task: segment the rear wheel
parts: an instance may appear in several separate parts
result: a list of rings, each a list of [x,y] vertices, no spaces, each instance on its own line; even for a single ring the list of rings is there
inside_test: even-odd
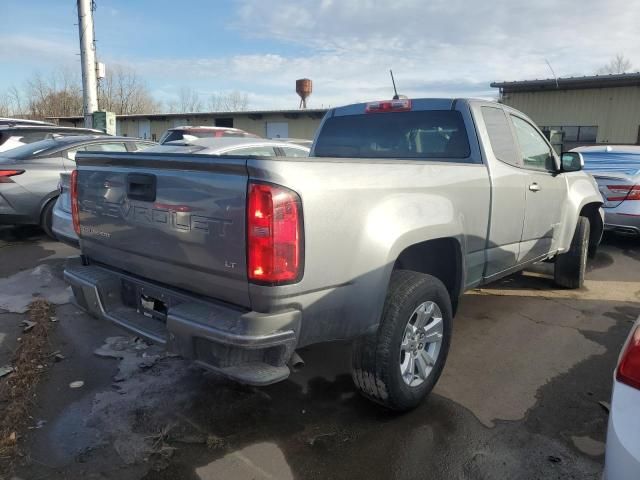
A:
[[[415,408],[434,387],[444,367],[449,347],[452,328],[452,311],[450,297],[443,283],[437,278],[416,272],[400,270],[393,272],[380,325],[376,333],[357,339],[354,344],[352,359],[352,374],[354,382],[364,396],[392,410],[403,411]]]
[[[559,286],[566,288],[577,289],[583,287],[589,248],[590,224],[588,218],[580,216],[577,225],[571,244],[570,249],[565,253],[557,256],[555,263],[554,277],[555,283]]]
[[[51,200],[47,203],[43,209],[41,216],[41,220],[40,224],[45,233],[52,239],[57,240],[57,239],[52,229],[53,214],[53,210],[57,199],[57,197]]]

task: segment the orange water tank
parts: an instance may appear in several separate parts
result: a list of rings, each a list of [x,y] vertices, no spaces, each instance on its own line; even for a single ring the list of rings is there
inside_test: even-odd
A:
[[[299,95],[301,99],[299,108],[307,108],[306,99],[312,94],[312,80],[304,78],[306,79],[300,79],[296,80],[296,91],[298,95]]]

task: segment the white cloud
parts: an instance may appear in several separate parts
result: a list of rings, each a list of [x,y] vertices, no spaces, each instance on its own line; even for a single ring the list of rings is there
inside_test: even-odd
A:
[[[78,49],[77,45],[63,41],[24,35],[0,35],[0,57],[3,62],[16,62],[27,61],[31,63],[37,62],[54,63],[66,63],[72,61]]]
[[[277,51],[272,53],[239,55],[212,59],[170,59],[177,86],[181,84],[180,76],[189,78],[197,89],[199,83],[220,89],[241,89],[252,93],[252,108],[295,107],[294,79],[309,76],[314,82],[314,93],[310,99],[311,106],[333,105],[389,96],[391,91],[388,69],[393,67],[400,91],[411,96],[492,96],[497,93],[488,86],[490,81],[551,77],[545,59],[549,59],[558,75],[591,74],[618,51],[640,62],[640,34],[635,20],[640,17],[640,3],[617,0],[602,1],[506,0],[483,2],[460,0],[348,0],[242,0],[234,27],[237,33],[259,39],[277,40],[308,53],[292,55]],[[168,75],[165,61],[143,62],[144,69]]]
[[[481,2],[470,0],[280,0],[240,0],[231,32],[227,32],[230,42],[236,34],[270,45],[266,53],[246,53],[215,57],[189,58],[136,58],[134,50],[129,61],[157,92],[168,98],[182,86],[190,86],[206,97],[209,93],[236,90],[248,91],[252,108],[295,108],[299,102],[294,90],[294,79],[308,77],[314,81],[314,91],[309,106],[334,105],[390,97],[391,91],[388,69],[393,68],[400,92],[412,96],[494,96],[497,92],[489,87],[490,81],[541,78],[552,76],[544,59],[549,60],[559,76],[590,74],[620,51],[640,67],[640,30],[636,26],[640,13],[640,2],[589,0],[501,0]],[[60,45],[32,38],[6,37],[0,41],[0,57],[75,58],[76,45],[65,44],[60,56]],[[123,58],[103,58],[108,64],[123,63]],[[192,32],[194,39],[198,40],[198,32]]]

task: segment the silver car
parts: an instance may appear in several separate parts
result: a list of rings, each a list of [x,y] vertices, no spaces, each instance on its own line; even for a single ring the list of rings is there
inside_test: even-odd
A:
[[[219,137],[217,138],[201,138],[193,139],[185,138],[146,149],[144,153],[194,153],[212,155],[241,155],[305,157],[309,155],[309,148],[284,141],[274,141],[255,138]],[[71,245],[77,246],[79,241],[72,224],[70,189],[70,173],[61,173],[59,187],[60,194],[53,210],[53,233],[60,240]]]
[[[41,122],[32,121],[28,123],[17,123],[11,119],[0,119],[0,152],[5,152],[27,144],[59,136],[86,135],[101,135],[106,136],[107,134],[99,130],[83,128],[66,127],[62,127]],[[5,153],[0,153],[0,155],[5,155]]]
[[[147,150],[149,152],[159,153],[163,152],[184,153],[192,153],[212,155],[233,155],[274,157],[272,156],[309,157],[310,148],[284,141],[247,137],[191,138],[187,137],[180,140],[170,141]]]
[[[640,317],[632,328],[620,355],[614,378],[607,436],[604,479],[609,480],[636,480],[640,478],[640,417],[637,412],[640,404]]]
[[[73,170],[75,166],[74,158],[78,151],[115,151],[129,152],[138,150],[156,144],[135,138],[91,135],[92,136],[66,136],[53,138],[32,143],[4,152],[0,158],[0,224],[40,225],[48,235],[53,237],[52,220],[54,203],[59,193],[58,186],[60,173]]]
[[[633,235],[640,235],[640,146],[619,146],[611,145],[607,146],[579,147],[573,150],[582,154],[585,164],[585,170],[595,177],[604,200],[605,222],[605,229],[621,233]]]

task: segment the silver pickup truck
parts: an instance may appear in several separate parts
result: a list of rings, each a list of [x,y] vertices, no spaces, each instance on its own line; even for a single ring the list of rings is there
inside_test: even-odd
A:
[[[461,293],[542,261],[555,262],[555,283],[564,288],[582,287],[587,256],[594,254],[603,230],[602,199],[594,180],[583,171],[579,152],[558,156],[534,124],[524,114],[496,103],[462,99],[398,99],[335,108],[326,113],[308,158],[215,156],[175,153],[79,153],[71,185],[74,226],[80,238],[82,256],[68,262],[64,275],[72,286],[77,304],[99,318],[110,320],[212,370],[247,384],[264,385],[287,379],[298,348],[331,340],[353,340],[353,380],[363,395],[393,410],[413,409],[434,386],[444,366],[452,334],[452,321]]]

